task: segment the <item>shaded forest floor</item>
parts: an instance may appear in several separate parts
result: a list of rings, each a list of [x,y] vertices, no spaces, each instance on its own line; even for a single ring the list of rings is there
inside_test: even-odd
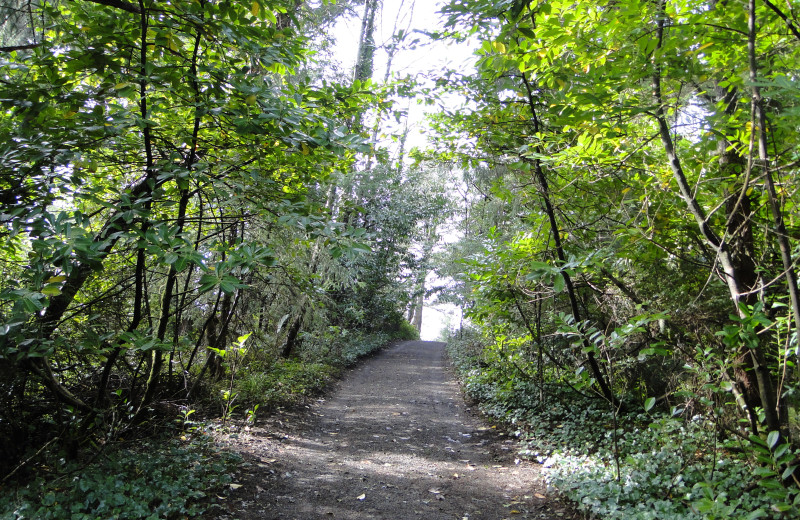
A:
[[[547,493],[537,465],[516,458],[516,443],[483,422],[464,401],[445,364],[444,343],[409,341],[387,349],[348,372],[326,399],[320,399],[305,412],[274,414],[254,427],[228,435],[222,440],[245,457],[223,511],[211,511],[205,518],[254,519],[451,519],[564,519],[579,517],[569,506]]]

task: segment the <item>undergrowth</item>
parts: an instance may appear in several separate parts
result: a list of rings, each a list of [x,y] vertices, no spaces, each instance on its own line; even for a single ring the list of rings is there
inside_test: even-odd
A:
[[[267,365],[254,364],[245,368],[242,359],[249,354],[246,335],[223,358],[225,376],[211,390],[210,395],[222,395],[221,401],[223,413],[221,424],[197,423],[189,418],[195,411],[185,407],[180,422],[191,430],[179,438],[169,437],[140,438],[114,448],[108,446],[98,450],[84,450],[83,460],[76,460],[56,451],[45,451],[35,457],[37,466],[30,472],[33,476],[21,483],[11,481],[0,489],[0,519],[16,520],[175,519],[194,518],[216,505],[217,498],[231,481],[230,474],[242,458],[221,450],[205,432],[227,427],[225,422],[234,415],[242,415],[248,422],[254,420],[257,410],[295,405],[319,393],[344,369],[397,339],[407,339],[408,332],[367,334],[333,330],[323,338],[307,337],[300,358],[276,360]]]
[[[303,347],[298,358],[276,360],[265,368],[242,370],[235,379],[234,388],[239,404],[239,410],[251,409],[257,405],[267,409],[295,405],[323,391],[330,382],[341,374],[342,370],[352,365],[362,358],[371,355],[395,340],[412,339],[417,330],[411,328],[412,332],[403,328],[395,334],[351,331],[337,327],[330,327],[326,334],[318,336],[307,335],[304,339]]]
[[[40,520],[94,520],[99,519],[138,520],[181,519],[198,515],[215,506],[216,498],[231,481],[230,472],[242,459],[237,455],[219,450],[207,436],[197,432],[179,439],[147,440],[126,448],[107,449],[91,462],[70,461],[65,458],[57,458],[41,471],[40,476],[21,487],[0,493],[0,518],[11,520],[35,519]]]
[[[479,337],[468,336],[448,341],[448,352],[469,397],[479,402],[482,410],[493,419],[508,426],[521,441],[521,455],[542,463],[548,484],[575,502],[590,518],[652,520],[800,518],[800,494],[795,486],[784,487],[780,482],[781,471],[787,476],[787,461],[795,458],[786,445],[770,445],[773,439],[722,437],[713,420],[700,416],[689,418],[661,413],[630,413],[615,417],[607,403],[578,394],[565,386],[536,384],[513,371],[505,371],[486,365],[482,358]]]

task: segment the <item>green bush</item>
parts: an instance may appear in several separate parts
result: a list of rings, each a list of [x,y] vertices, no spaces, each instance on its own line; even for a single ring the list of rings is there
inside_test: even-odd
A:
[[[355,332],[337,327],[330,327],[325,333],[317,337],[310,335],[304,337],[303,346],[298,359],[279,360],[271,365],[258,371],[242,370],[236,377],[234,390],[238,410],[252,409],[256,405],[263,405],[269,407],[298,404],[306,398],[321,392],[329,382],[339,374],[342,369],[353,364],[361,358],[378,350],[390,343],[393,338],[388,334]]]
[[[249,372],[240,375],[236,382],[236,389],[239,401],[244,406],[251,407],[257,404],[262,404],[270,407],[300,403],[305,398],[321,391],[338,372],[336,368],[330,365],[321,363],[306,363],[296,360],[281,360],[264,372]]]
[[[349,366],[362,357],[372,353],[388,345],[394,337],[384,332],[372,333],[351,330],[335,326],[331,326],[322,334],[315,336],[306,336],[300,356],[301,360],[308,363],[322,363],[339,367]]]
[[[420,336],[419,331],[410,323],[406,320],[402,320],[399,325],[398,331],[392,334],[393,338],[399,340],[419,340]]]
[[[486,357],[480,336],[467,332],[460,337],[449,339],[447,351],[467,394],[480,403],[482,411],[498,422],[505,423],[522,442],[521,456],[541,462],[547,483],[570,498],[593,518],[628,520],[655,520],[797,518],[800,513],[800,494],[795,487],[784,488],[780,482],[780,473],[797,455],[785,445],[769,446],[769,439],[721,439],[713,419],[697,416],[691,419],[665,414],[631,413],[615,417],[607,403],[601,399],[583,396],[562,385],[548,384],[542,389],[536,384],[498,366],[497,361]],[[546,402],[538,397],[543,389]]]

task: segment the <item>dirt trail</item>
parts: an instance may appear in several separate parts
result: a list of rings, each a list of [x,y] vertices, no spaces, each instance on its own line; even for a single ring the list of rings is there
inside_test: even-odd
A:
[[[229,513],[216,518],[265,519],[449,519],[520,519],[573,518],[573,514],[562,504],[546,494],[536,465],[514,459],[514,443],[484,424],[471,413],[445,366],[443,343],[415,341],[404,342],[381,353],[349,372],[330,397],[313,406],[309,414],[289,419],[290,425],[276,417],[264,426],[240,434],[233,442],[250,460],[228,500]]]

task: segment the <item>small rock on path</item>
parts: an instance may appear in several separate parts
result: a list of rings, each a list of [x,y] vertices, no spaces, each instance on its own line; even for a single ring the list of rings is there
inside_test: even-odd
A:
[[[467,406],[446,367],[443,342],[407,341],[384,351],[349,372],[329,398],[320,400],[309,413],[299,417],[272,417],[264,427],[252,429],[229,441],[249,459],[228,499],[228,513],[217,513],[216,518],[236,518],[244,520],[336,519],[349,520],[383,519],[468,520],[489,519],[555,519],[578,518],[566,505],[546,493],[537,465],[515,459],[516,443],[484,424]]]

